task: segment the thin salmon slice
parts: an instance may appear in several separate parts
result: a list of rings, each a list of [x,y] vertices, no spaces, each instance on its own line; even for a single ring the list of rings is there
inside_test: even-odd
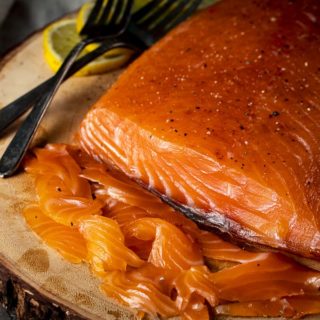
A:
[[[264,301],[260,301],[244,302],[228,304],[221,305],[215,308],[215,312],[219,315],[223,315],[249,317],[269,317],[267,316],[291,318],[297,319],[304,316],[308,314],[318,314],[320,311],[320,306],[318,297],[310,297],[306,296],[304,297],[291,297],[280,299],[276,299]]]
[[[70,262],[75,263],[80,263],[86,260],[87,256],[87,250],[85,241],[83,237],[78,230],[59,224],[45,215],[38,206],[31,205],[25,208],[23,214],[26,221],[30,228],[47,244],[51,247],[58,251],[64,258]]]
[[[203,264],[202,254],[199,246],[195,242],[190,240],[182,231],[175,226],[159,218],[141,218],[127,225],[125,233],[128,237],[136,238],[145,241],[153,241],[153,242],[148,261],[156,266],[172,270],[180,271],[189,269],[190,267]]]
[[[80,144],[90,155],[115,165],[129,176],[155,192],[166,201],[200,223],[227,233],[239,241],[280,249],[294,254],[320,260],[320,51],[320,3],[316,0],[260,0],[224,0],[194,16],[171,32],[132,64],[120,77],[113,87],[97,102],[84,119],[80,131]]]
[[[84,237],[86,241],[88,252],[88,259],[92,267],[92,269],[98,276],[104,276],[105,272],[108,271],[120,270],[125,271],[127,266],[140,267],[144,262],[131,250],[125,246],[125,239],[117,222],[116,221],[105,217],[97,216],[92,216],[81,220],[79,228],[80,232]]]
[[[101,286],[101,290],[111,297],[126,305],[150,314],[156,317],[158,313],[166,317],[171,317],[178,314],[178,309],[173,301],[166,295],[162,293],[152,281],[147,280],[143,281],[135,279],[124,273],[119,271],[114,271],[109,273],[104,277],[104,281]]]
[[[319,273],[303,267],[283,256],[272,253],[268,253],[262,259],[241,264],[220,271],[215,273],[212,273],[210,277],[217,289],[218,295],[222,300],[246,302],[244,301],[252,301],[259,297],[259,300],[265,300],[279,298],[287,296],[296,296],[304,294],[318,295],[320,287],[320,277]]]

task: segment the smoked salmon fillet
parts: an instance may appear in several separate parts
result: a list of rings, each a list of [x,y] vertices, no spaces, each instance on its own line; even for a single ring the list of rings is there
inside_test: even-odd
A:
[[[106,162],[110,162],[134,179],[156,193],[169,203],[196,221],[227,234],[238,241],[273,248],[320,261],[320,2],[316,0],[224,0],[199,13],[176,28],[132,64],[105,95],[93,106],[82,123],[80,131],[80,145],[92,156]]]

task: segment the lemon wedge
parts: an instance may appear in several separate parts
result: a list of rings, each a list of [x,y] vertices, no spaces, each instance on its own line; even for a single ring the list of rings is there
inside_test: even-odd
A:
[[[81,39],[77,31],[75,19],[62,19],[48,26],[43,33],[43,39],[44,55],[45,59],[53,71],[57,71],[70,51]],[[125,64],[131,58],[132,51],[125,49],[121,52],[116,49],[109,52],[105,55],[98,58],[79,71],[76,75],[79,76],[84,76],[104,73],[118,68]],[[81,55],[88,53],[90,49],[85,49]]]

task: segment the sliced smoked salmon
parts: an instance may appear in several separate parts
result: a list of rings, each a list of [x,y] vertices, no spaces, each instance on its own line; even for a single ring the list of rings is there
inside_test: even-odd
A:
[[[276,299],[264,301],[256,301],[248,302],[236,303],[221,305],[215,308],[216,314],[221,315],[248,317],[281,317],[297,319],[306,315],[313,314],[319,314],[320,310],[319,297],[310,297],[306,296],[304,297],[291,297],[280,299]]]
[[[116,83],[94,106],[83,121],[80,132],[80,144],[89,154],[106,162],[110,161],[128,175],[159,194],[166,201],[201,223],[224,232],[243,242],[266,246],[320,260],[320,53],[319,0],[241,0],[224,0],[199,13],[179,26],[129,66]]]
[[[180,310],[185,310],[192,300],[192,296],[198,296],[204,299],[213,307],[218,304],[217,292],[215,287],[212,281],[210,281],[209,271],[206,267],[202,266],[198,266],[196,267],[192,267],[188,270],[183,272],[173,281],[173,285],[177,291],[177,295],[176,302]]]
[[[79,219],[85,216],[95,214],[100,214],[104,204],[102,201],[92,198],[92,191],[89,181],[80,176],[81,170],[79,165],[71,155],[74,152],[71,146],[59,144],[49,145],[42,149],[35,149],[33,152],[36,157],[28,157],[25,161],[25,170],[30,173],[36,176],[35,184],[41,210],[52,219],[58,223],[73,227],[78,225]]]
[[[87,256],[87,252],[85,240],[78,230],[59,224],[46,216],[40,209],[39,207],[33,205],[28,207],[24,209],[23,214],[26,221],[30,228],[47,244],[51,247],[58,251],[65,259],[73,263],[80,263],[86,260]]]
[[[130,266],[139,267],[144,263],[134,252],[125,246],[125,239],[117,222],[109,218],[98,216],[91,216],[82,220],[79,228],[80,232],[84,237],[86,241],[88,253],[88,260],[92,266],[92,270],[98,275],[104,275],[106,271],[111,271],[118,270],[125,271],[128,265]]]
[[[105,276],[103,284],[101,286],[102,291],[106,293],[107,295],[132,308],[146,312],[154,316],[160,314],[166,317],[176,316],[179,313],[174,301],[164,294],[156,287],[152,281],[146,280],[143,281],[132,278],[129,275],[119,271],[114,271],[109,273]]]
[[[216,287],[218,296],[223,300],[236,301],[252,301],[259,297],[259,300],[263,300],[279,298],[289,296],[298,296],[304,294],[309,294],[318,295],[320,287],[320,273],[303,267],[283,256],[271,253],[266,253],[264,257],[256,261],[252,261],[213,273],[210,277]]]
[[[50,145],[45,148],[35,150],[36,158],[29,156],[25,163],[26,168],[35,175],[38,198],[38,204],[29,206],[23,212],[27,224],[45,242],[72,263],[88,262],[94,274],[98,276],[102,282],[101,289],[109,296],[137,311],[141,319],[145,312],[155,316],[181,316],[181,320],[208,320],[211,313],[234,315],[261,315],[265,316],[280,315],[291,315],[297,317],[309,314],[319,313],[319,303],[320,273],[302,266],[291,259],[280,254],[267,252],[250,252],[223,240],[215,234],[202,230],[194,223],[162,202],[156,197],[114,169],[96,161],[75,147],[64,145]],[[98,216],[88,206],[87,210],[76,201],[79,197],[92,202],[97,201],[101,207]],[[52,208],[50,202],[57,203],[56,210],[41,210],[41,206]],[[67,195],[74,206],[71,211],[69,202],[64,201]],[[69,226],[71,215],[76,222],[73,227]]]
[[[161,219],[155,218],[141,218],[129,224],[125,227],[125,234],[130,237],[136,238],[145,241],[153,241],[148,261],[155,266],[177,271],[188,270],[190,267],[203,264],[203,257],[199,246],[189,238],[179,229],[175,226]]]

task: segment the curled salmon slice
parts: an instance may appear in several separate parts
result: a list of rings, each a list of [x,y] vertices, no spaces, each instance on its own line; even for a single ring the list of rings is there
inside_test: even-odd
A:
[[[86,241],[88,253],[88,260],[90,263],[94,272],[99,275],[104,275],[106,271],[111,271],[118,270],[125,271],[128,266],[139,267],[144,264],[144,261],[137,256],[134,252],[125,246],[125,239],[117,222],[108,218],[100,216],[92,216],[83,219],[80,223],[79,229],[81,233]]]
[[[50,144],[46,146],[46,148],[33,150],[35,157],[28,157],[24,165],[26,171],[37,176],[55,177],[63,182],[64,188],[60,191],[71,195],[75,195],[85,197],[91,197],[91,190],[89,182],[85,179],[80,177],[81,169],[77,163],[70,154],[68,150],[68,146],[63,144]]]
[[[200,249],[196,243],[191,241],[182,231],[173,225],[161,219],[155,218],[142,218],[133,222],[127,226],[126,234],[131,237],[134,237],[146,241],[153,241],[152,247],[148,261],[154,265],[160,267],[178,271],[189,269],[191,266],[202,265],[203,261],[202,255]]]
[[[78,227],[80,219],[92,215],[96,215],[101,214],[101,210],[102,206],[101,202],[94,200],[86,198],[73,196],[61,196],[59,197],[48,197],[40,198],[39,202],[41,209],[45,212],[47,216],[51,218],[55,221],[59,223],[63,224],[67,226]]]
[[[177,292],[177,296],[176,301],[179,310],[186,310],[189,304],[192,304],[192,299],[195,295],[204,299],[213,307],[218,304],[218,298],[217,293],[215,287],[213,283],[210,279],[210,273],[206,266],[197,266],[195,267],[191,267],[189,270],[181,272],[181,274],[173,281],[173,285]]]
[[[171,317],[179,314],[174,302],[171,298],[164,294],[150,281],[143,281],[132,279],[129,275],[119,271],[115,271],[107,274],[104,278],[100,289],[109,296],[134,309],[142,310],[143,311],[154,316],[160,314],[165,317]]]
[[[23,214],[27,223],[32,230],[48,245],[58,251],[64,258],[70,262],[75,263],[80,263],[86,260],[87,256],[87,250],[85,241],[83,237],[78,230],[59,224],[46,216],[41,210],[38,206],[30,206],[24,209]]]
[[[36,157],[29,157],[25,163],[26,171],[35,175],[35,179],[36,189],[39,200],[39,205],[42,211],[49,217],[58,223],[74,227],[78,225],[79,219],[85,216],[95,214],[101,214],[101,210],[104,204],[100,201],[92,198],[92,190],[89,182],[80,176],[81,168],[69,153],[69,149],[73,150],[66,145],[60,144],[55,145],[49,145],[43,149],[36,149],[34,153]]]

